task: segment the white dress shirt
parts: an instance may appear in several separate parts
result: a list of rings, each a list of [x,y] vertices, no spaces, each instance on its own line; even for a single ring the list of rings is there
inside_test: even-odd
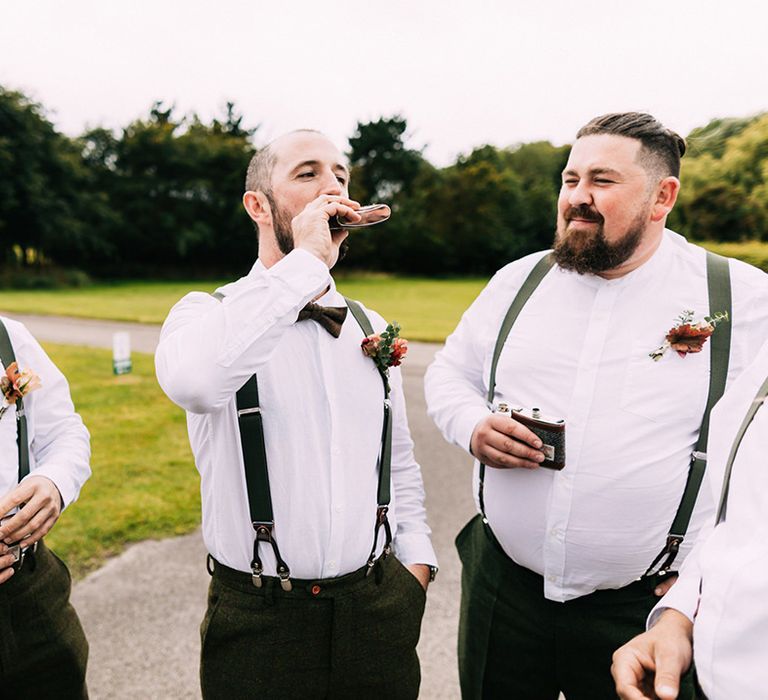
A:
[[[222,288],[223,303],[204,293],[190,293],[173,308],[164,324],[156,356],[157,375],[162,387],[172,400],[187,410],[190,441],[201,479],[204,540],[211,554],[221,563],[242,571],[250,571],[254,536],[249,514],[234,395],[250,376],[257,373],[275,524],[275,537],[293,578],[334,578],[364,566],[373,544],[383,412],[383,383],[372,359],[362,354],[362,331],[350,312],[337,340],[313,320],[295,322],[301,307],[328,288],[316,302],[325,306],[345,306],[325,264],[308,252],[297,249],[267,270],[258,260],[247,276]],[[396,554],[403,563],[435,564],[423,503],[424,495],[420,468],[415,461],[407,423],[400,371],[390,369],[393,407],[392,494],[389,515]],[[259,547],[266,575],[275,575],[274,555],[264,542]],[[378,314],[367,312],[377,333],[387,325]]]
[[[768,489],[768,407],[764,404],[756,413],[741,443],[732,469],[725,521],[702,537],[682,568],[677,582],[652,612],[649,621],[651,625],[663,609],[675,608],[694,622],[694,657],[702,689],[711,700],[758,700],[766,697],[765,665],[768,660]],[[719,502],[726,463],[735,437],[756,393],[768,375],[768,342],[755,362],[737,379],[714,409],[708,448],[709,468],[703,487],[709,491],[714,502]]]
[[[485,507],[490,526],[510,558],[545,577],[545,597],[562,602],[602,589],[622,587],[642,575],[663,546],[682,494],[707,398],[710,342],[698,353],[681,358],[671,349],[656,363],[650,357],[683,310],[693,310],[697,321],[709,314],[704,250],[668,230],[650,261],[621,278],[610,280],[553,268],[523,308],[505,344],[497,370],[496,401],[531,408],[566,420],[566,465],[563,471],[488,468],[485,477]],[[543,253],[537,253],[508,265],[497,273],[466,313],[427,372],[425,383],[428,411],[448,440],[468,450],[475,425],[490,413],[486,401],[491,359],[502,320],[521,284]],[[730,379],[741,373],[768,334],[768,275],[734,259],[730,263],[733,298]],[[702,493],[676,564],[682,563],[714,503],[708,493]],[[477,495],[477,463],[473,487]]]
[[[30,475],[48,477],[58,488],[65,507],[77,499],[81,488],[90,475],[90,445],[88,432],[74,408],[66,379],[49,358],[39,344],[21,323],[3,317],[2,320],[9,334],[18,366],[22,370],[31,370],[40,377],[42,387],[24,396],[23,403],[27,418],[30,465]],[[18,485],[18,459],[16,406],[12,405],[0,419],[0,495],[5,495]]]

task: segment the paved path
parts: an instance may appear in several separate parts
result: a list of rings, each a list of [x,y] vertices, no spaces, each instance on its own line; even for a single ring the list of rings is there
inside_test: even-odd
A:
[[[88,680],[94,700],[145,698],[199,698],[197,667],[199,651],[198,627],[204,610],[208,578],[204,568],[204,550],[199,531],[183,537],[136,544],[75,585],[73,599],[92,645]],[[403,366],[410,425],[425,479],[429,517],[441,567],[438,579],[430,590],[419,649],[423,675],[421,699],[430,700],[459,698],[455,651],[460,579],[460,567],[452,544],[456,533],[474,512],[470,489],[471,470],[469,458],[459,449],[447,446],[426,414],[422,388],[423,372],[439,346],[411,343],[408,360]],[[112,332],[129,330],[135,351],[153,352],[160,329],[156,326],[10,314],[3,314],[23,321],[39,340],[110,348]]]

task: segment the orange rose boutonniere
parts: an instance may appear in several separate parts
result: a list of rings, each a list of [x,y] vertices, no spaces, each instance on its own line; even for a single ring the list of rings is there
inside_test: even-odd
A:
[[[39,377],[29,370],[20,371],[16,362],[13,362],[6,368],[5,375],[0,378],[0,393],[2,393],[2,401],[0,404],[0,418],[2,418],[6,411],[20,399],[32,391],[40,388],[41,384]]]
[[[714,332],[719,323],[730,321],[727,313],[718,312],[712,317],[705,317],[703,321],[693,322],[694,312],[686,309],[677,319],[674,326],[666,334],[664,342],[660,347],[648,354],[654,361],[658,361],[670,347],[676,351],[680,357],[684,357],[689,353],[697,353],[701,351],[705,342]]]
[[[375,334],[365,337],[361,343],[361,347],[364,354],[372,359],[383,376],[388,377],[389,367],[399,366],[407,353],[408,347],[406,339],[399,337],[400,325],[396,322],[391,322],[381,334]]]

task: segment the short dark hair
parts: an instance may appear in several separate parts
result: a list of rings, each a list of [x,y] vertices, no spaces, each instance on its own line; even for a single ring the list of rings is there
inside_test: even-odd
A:
[[[276,159],[270,143],[255,152],[248,165],[245,181],[245,191],[258,191],[269,192],[271,189],[271,175]]]
[[[648,170],[656,170],[664,177],[670,176],[679,177],[680,171],[680,160],[687,150],[685,140],[675,132],[665,127],[650,114],[637,112],[607,114],[594,118],[580,129],[577,134],[577,139],[591,135],[605,134],[616,135],[639,140],[642,145],[637,159]]]
[[[265,193],[271,193],[271,181],[272,173],[276,160],[276,155],[273,148],[273,144],[279,139],[275,139],[255,152],[248,165],[245,181],[245,191],[261,191]],[[296,129],[285,134],[280,138],[298,133],[322,133],[314,129],[300,128],[302,129]]]

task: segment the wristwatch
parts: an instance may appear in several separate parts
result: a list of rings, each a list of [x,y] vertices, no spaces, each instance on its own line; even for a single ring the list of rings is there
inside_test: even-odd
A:
[[[430,574],[429,579],[429,583],[434,582],[438,571],[438,567],[431,565],[429,565]]]

